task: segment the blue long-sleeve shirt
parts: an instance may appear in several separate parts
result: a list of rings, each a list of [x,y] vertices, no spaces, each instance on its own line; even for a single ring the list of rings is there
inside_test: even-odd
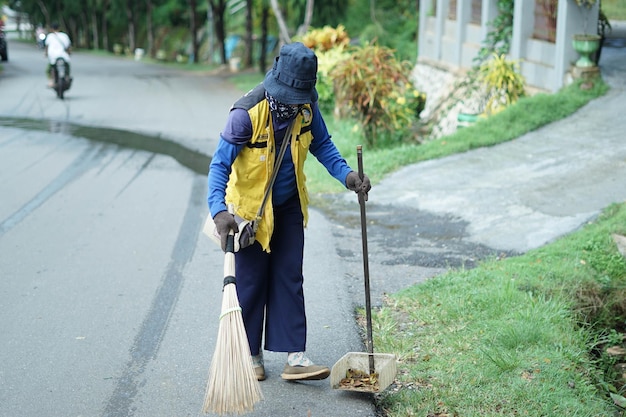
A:
[[[225,202],[225,192],[232,164],[242,148],[252,138],[252,125],[248,112],[242,109],[235,108],[230,111],[226,126],[220,136],[219,142],[211,162],[208,177],[208,204],[212,216],[227,209]],[[317,104],[313,103],[312,107],[313,115],[311,130],[313,138],[309,150],[327,170],[329,174],[345,185],[346,176],[352,171],[333,143]],[[289,146],[288,146],[272,190],[272,201],[274,205],[279,205],[287,200],[297,193],[294,167]],[[291,120],[281,122],[273,118],[274,134],[277,148],[279,148]]]

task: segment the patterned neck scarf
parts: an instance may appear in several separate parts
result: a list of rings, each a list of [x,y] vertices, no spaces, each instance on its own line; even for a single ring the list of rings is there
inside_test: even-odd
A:
[[[269,95],[266,90],[265,96],[268,101],[270,110],[275,116],[278,120],[285,121],[293,118],[297,113],[299,109],[300,105],[292,105],[284,104],[278,101],[272,96]]]

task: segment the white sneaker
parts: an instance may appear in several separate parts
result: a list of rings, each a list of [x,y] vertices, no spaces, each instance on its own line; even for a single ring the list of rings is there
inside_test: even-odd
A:
[[[287,363],[290,366],[310,366],[314,364],[305,354],[305,352],[292,352],[288,354],[288,358]]]

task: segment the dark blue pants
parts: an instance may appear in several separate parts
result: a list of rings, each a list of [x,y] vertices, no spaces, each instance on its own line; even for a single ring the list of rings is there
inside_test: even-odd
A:
[[[294,352],[305,351],[307,330],[303,289],[303,275],[302,271],[304,240],[303,217],[297,195],[281,206],[274,207],[274,230],[270,243],[271,253],[264,252],[258,242],[236,253],[235,257],[236,279],[236,286],[252,356],[258,355],[265,329],[265,349],[277,352]]]

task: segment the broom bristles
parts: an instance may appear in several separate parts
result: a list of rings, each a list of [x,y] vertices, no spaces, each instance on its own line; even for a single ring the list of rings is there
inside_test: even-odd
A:
[[[250,351],[240,306],[236,292],[235,283],[224,285],[224,291],[222,303],[222,313],[220,320],[216,346],[210,367],[203,408],[203,413],[213,412],[220,415],[229,414],[242,414],[253,410],[255,404],[263,398],[257,378],[252,364]]]

